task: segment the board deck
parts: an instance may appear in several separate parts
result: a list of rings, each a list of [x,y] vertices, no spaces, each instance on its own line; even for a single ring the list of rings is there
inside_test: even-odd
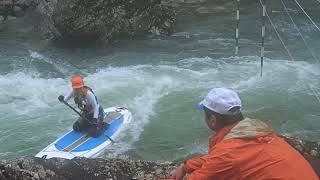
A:
[[[71,131],[64,136],[58,141],[55,144],[55,146],[58,150],[68,152],[77,152],[89,150],[94,148],[106,141],[116,132],[123,122],[123,116],[117,116],[117,119],[113,120],[112,121],[110,125],[106,125],[106,129],[102,135],[96,138],[91,137],[85,132],[86,131],[82,132]]]
[[[72,130],[68,132],[50,144],[34,156],[36,157],[45,159],[56,158],[72,159],[76,157],[80,157],[93,158],[98,157],[102,155],[109,149],[108,147],[117,140],[121,132],[131,120],[132,116],[131,112],[127,109],[123,107],[111,107],[104,110],[105,114],[104,121],[106,124],[106,128],[102,135],[96,138],[89,136],[87,132],[76,132]]]

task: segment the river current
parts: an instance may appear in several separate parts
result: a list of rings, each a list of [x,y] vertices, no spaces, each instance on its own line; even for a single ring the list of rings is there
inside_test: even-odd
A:
[[[135,159],[165,161],[177,160],[192,154],[207,152],[207,137],[213,133],[206,127],[202,111],[196,109],[196,105],[212,87],[230,87],[239,93],[243,103],[243,111],[246,116],[260,119],[272,126],[278,133],[290,135],[309,140],[320,141],[320,80],[319,51],[320,33],[293,1],[284,0],[290,13],[311,50],[315,53],[316,58],[312,57],[279,1],[268,1],[268,13],[284,42],[292,54],[294,59],[290,58],[284,48],[268,20],[265,43],[266,51],[262,77],[260,77],[261,9],[258,3],[246,2],[241,5],[240,20],[240,52],[238,56],[234,56],[235,38],[235,2],[211,3],[208,7],[208,14],[182,16],[178,18],[176,33],[167,37],[151,36],[119,39],[109,46],[100,46],[89,44],[84,41],[57,43],[50,43],[39,40],[26,19],[10,19],[5,25],[1,24],[0,42],[0,159],[10,159],[22,156],[32,156],[69,130],[78,116],[57,100],[58,96],[70,90],[70,79],[73,75],[80,74],[84,76],[86,84],[95,91],[103,107],[124,106],[130,109],[133,115],[133,121],[126,127],[118,141],[111,147],[105,156],[112,157],[128,157]],[[320,27],[320,2],[309,0],[300,4]]]

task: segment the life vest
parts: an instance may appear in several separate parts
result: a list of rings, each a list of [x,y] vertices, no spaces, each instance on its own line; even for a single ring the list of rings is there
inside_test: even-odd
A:
[[[91,110],[91,106],[86,103],[86,98],[85,100],[86,94],[85,92],[85,94],[82,92],[78,92],[80,93],[75,93],[74,96],[74,101],[76,105],[77,103],[78,108],[82,111],[86,112],[90,112]],[[98,101],[97,98],[95,94],[91,88],[87,86],[84,86],[85,89],[90,91],[95,97],[97,103],[98,105]]]
[[[209,139],[209,154],[187,160],[183,166],[183,170],[189,174],[187,180],[211,180],[215,179],[232,180],[263,180],[270,179],[293,180],[300,180],[304,179],[311,180],[315,180],[319,179],[308,162],[304,159],[302,155],[281,138],[275,134],[275,132],[264,123],[258,120],[247,118],[239,122],[231,124],[226,126]]]

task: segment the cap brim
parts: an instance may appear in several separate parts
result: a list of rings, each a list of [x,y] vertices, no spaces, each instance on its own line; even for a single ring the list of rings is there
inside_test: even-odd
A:
[[[198,105],[197,103],[197,109],[203,110],[204,108],[204,106],[202,102],[201,101]]]
[[[72,86],[73,89],[77,89],[85,86],[81,85],[77,85],[79,86]]]

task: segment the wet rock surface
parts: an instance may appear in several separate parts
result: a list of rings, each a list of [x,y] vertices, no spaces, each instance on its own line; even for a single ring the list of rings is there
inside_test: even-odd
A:
[[[160,0],[73,0],[66,1],[62,0],[0,0],[0,14],[5,20],[9,16],[19,17],[27,15],[34,20],[35,29],[38,30],[45,39],[76,38],[87,38],[94,39],[105,42],[109,42],[121,35],[130,36],[138,36],[147,34],[162,35],[167,35],[173,32],[176,19],[176,15],[174,9],[170,6],[162,4]]]
[[[55,159],[44,160],[37,158],[25,158],[9,161],[2,161],[0,164],[0,179],[6,180],[17,179],[27,180],[36,179],[67,180],[68,179],[86,180],[91,179],[98,180],[102,179],[111,180],[140,180],[142,179],[149,180],[165,178],[168,173],[175,168],[174,164],[170,163],[161,164],[159,163],[114,159],[77,159],[73,160]]]
[[[214,5],[217,5],[218,1],[198,0],[162,0],[162,4],[170,5],[170,6],[174,7],[177,13],[178,17],[183,16],[196,16],[207,15],[211,13],[217,12],[216,10],[216,6]],[[210,7],[210,4],[214,4],[213,6],[211,5]]]
[[[16,179],[29,180],[33,179],[64,180],[71,179],[86,180],[90,179],[95,180],[158,180],[162,178],[167,178],[172,170],[176,167],[177,163],[162,163],[138,161],[134,161],[126,159],[89,159],[81,158],[72,160],[58,159],[52,159],[46,160],[30,157],[7,161],[0,161],[0,179],[3,180]],[[283,136],[286,140],[298,150],[310,163],[318,174],[320,175],[319,168],[320,170],[320,144],[318,143],[305,141],[287,136]]]
[[[306,160],[308,160],[311,165],[318,175],[320,178],[320,142],[316,142],[306,141],[296,138],[288,136],[282,136],[286,141],[303,155]]]
[[[20,17],[25,15],[27,10],[30,9],[35,8],[40,2],[40,0],[0,0],[0,16],[3,16],[5,19],[8,16]]]
[[[54,19],[53,20],[56,28],[64,37],[96,37],[104,41],[110,41],[120,35],[138,36],[146,34],[165,35],[172,33],[175,21],[175,12],[168,7],[163,5],[157,0],[109,0],[93,0],[89,1],[85,0],[69,0],[62,3],[58,2],[53,14]]]

